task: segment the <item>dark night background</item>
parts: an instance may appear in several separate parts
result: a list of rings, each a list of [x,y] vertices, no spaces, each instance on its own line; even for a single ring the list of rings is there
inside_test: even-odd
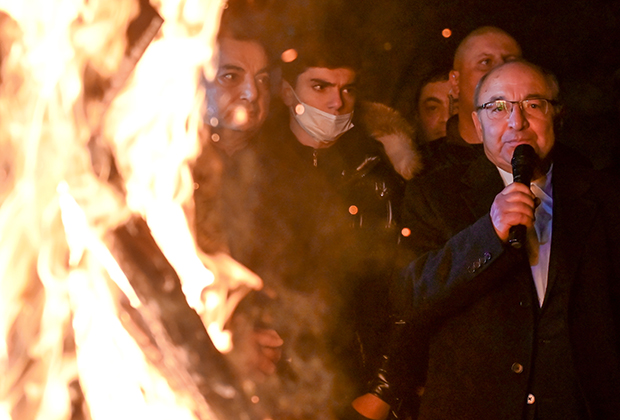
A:
[[[590,157],[596,167],[606,167],[614,163],[620,147],[618,121],[620,114],[620,0],[563,1],[553,0],[498,1],[480,0],[286,0],[245,0],[270,15],[265,24],[268,39],[276,53],[289,49],[289,39],[323,28],[327,21],[333,32],[345,36],[360,48],[364,59],[364,70],[360,88],[366,99],[378,101],[398,108],[408,103],[417,79],[431,67],[443,64],[450,66],[456,45],[473,29],[485,25],[497,26],[507,31],[521,44],[525,58],[550,70],[558,76],[566,109],[564,140]],[[452,36],[446,39],[441,35],[444,28],[452,30]]]
[[[372,78],[368,85],[371,98],[396,106],[403,100],[407,101],[408,87],[426,67],[451,59],[458,43],[472,30],[482,25],[494,25],[506,30],[521,44],[525,58],[550,70],[558,76],[566,108],[564,140],[589,157],[598,168],[611,165],[618,154],[620,61],[620,0],[571,1],[542,0],[512,1],[448,0],[439,2],[420,0],[375,2],[364,0],[358,4],[363,38],[373,40],[366,47],[368,75]],[[443,28],[452,29],[452,36],[446,40],[441,34]],[[381,48],[388,41],[393,48],[387,51]]]

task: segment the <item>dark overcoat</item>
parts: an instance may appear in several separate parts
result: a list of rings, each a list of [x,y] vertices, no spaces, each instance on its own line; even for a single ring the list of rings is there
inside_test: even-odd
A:
[[[468,165],[454,165],[419,178],[408,186],[404,223],[413,232],[407,240],[416,258],[406,269],[404,279],[410,290],[407,316],[430,334],[428,367],[425,390],[421,400],[420,419],[519,420],[528,416],[528,397],[532,395],[534,362],[549,347],[553,351],[554,341],[540,338],[541,323],[547,306],[565,291],[558,322],[565,327],[566,346],[548,366],[536,366],[537,380],[562,394],[565,377],[563,370],[574,372],[587,413],[585,419],[620,419],[620,303],[619,299],[620,259],[618,240],[620,233],[620,208],[617,183],[582,165],[562,145],[556,145],[553,157],[553,229],[548,286],[543,307],[539,307],[529,265],[523,254],[502,244],[494,231],[489,214],[494,198],[504,187],[496,167],[483,156]],[[567,420],[566,416],[559,407],[545,419]]]

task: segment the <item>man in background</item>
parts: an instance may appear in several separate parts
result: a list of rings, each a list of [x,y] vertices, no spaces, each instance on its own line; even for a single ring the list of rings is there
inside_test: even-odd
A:
[[[470,115],[474,111],[473,97],[476,86],[481,77],[497,66],[521,57],[521,49],[516,40],[500,28],[489,26],[484,26],[476,29],[466,36],[456,49],[452,70],[449,75],[453,95],[458,99],[458,114],[448,120],[446,137],[434,142],[429,145],[430,153],[425,168],[426,172],[450,162],[461,162],[465,163],[478,156],[482,153],[482,147],[478,138]]]
[[[430,142],[442,138],[446,136],[446,123],[451,116],[458,112],[457,104],[457,100],[453,98],[452,91],[452,85],[449,80],[449,70],[437,69],[430,72],[421,79],[415,98],[416,106],[416,110],[415,121],[424,142]]]
[[[230,156],[247,145],[255,137],[265,121],[268,114],[271,94],[270,89],[270,65],[267,52],[260,40],[260,34],[254,32],[256,28],[248,27],[249,22],[236,22],[224,18],[218,37],[218,67],[214,80],[204,80],[206,94],[206,108],[204,114],[204,121],[209,130],[209,140],[216,146]]]
[[[257,208],[261,205],[253,194],[261,181],[257,170],[261,157],[256,144],[258,136],[268,116],[271,100],[271,60],[264,42],[260,15],[247,12],[240,14],[231,6],[224,12],[217,40],[218,54],[217,71],[213,80],[202,79],[205,90],[204,125],[201,131],[202,151],[193,168],[193,175],[196,187],[194,195],[195,209],[195,226],[198,245],[206,253],[225,253],[252,270],[248,256],[254,240],[252,234],[256,219]],[[234,316],[232,325],[234,349],[230,356],[234,366],[247,378],[261,382],[274,372],[281,353],[282,340],[275,330],[256,325],[246,325]]]

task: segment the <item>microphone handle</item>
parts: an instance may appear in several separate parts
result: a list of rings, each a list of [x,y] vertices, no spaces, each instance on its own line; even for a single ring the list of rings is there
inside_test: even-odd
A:
[[[518,225],[516,226],[512,226],[509,231],[509,235],[508,242],[513,248],[518,249],[522,248],[523,244],[525,243],[526,233],[526,227],[523,225]]]
[[[522,225],[516,225],[518,226],[513,226],[509,229],[509,233],[508,242],[512,247],[516,249],[520,249],[525,244],[526,238],[526,226]],[[530,181],[524,177],[518,175],[514,177],[514,181],[525,185],[529,185]]]

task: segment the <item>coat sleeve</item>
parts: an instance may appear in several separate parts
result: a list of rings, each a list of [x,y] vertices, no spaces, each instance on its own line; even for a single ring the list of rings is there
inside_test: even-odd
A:
[[[524,256],[521,252],[505,246],[497,236],[488,213],[476,219],[466,207],[456,202],[451,203],[457,210],[449,213],[440,207],[447,204],[428,198],[427,190],[422,185],[413,183],[408,186],[408,199],[404,221],[411,231],[407,246],[412,259],[402,272],[400,282],[403,290],[409,290],[412,295],[407,297],[410,301],[403,305],[406,319],[424,323],[435,323],[455,314],[467,307],[489,291],[511,278],[504,274],[513,271],[516,265],[524,262]]]

